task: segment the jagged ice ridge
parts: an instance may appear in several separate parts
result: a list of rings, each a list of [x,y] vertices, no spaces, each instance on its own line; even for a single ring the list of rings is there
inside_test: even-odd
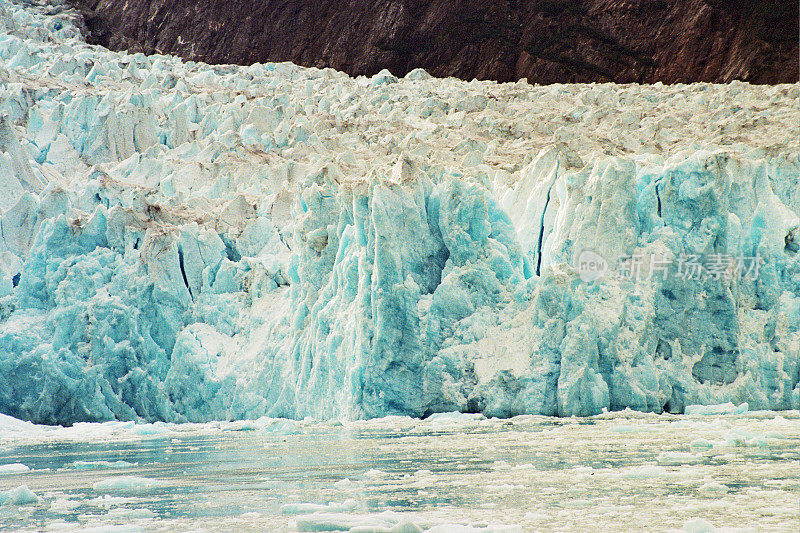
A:
[[[592,415],[609,408],[681,412],[686,404],[746,403],[757,409],[800,409],[800,234],[799,85],[532,85],[436,79],[417,69],[401,80],[384,71],[371,79],[289,64],[209,66],[166,56],[116,53],[85,44],[75,14],[58,4],[0,2],[0,412],[35,422],[64,424],[115,419],[195,421],[281,416],[295,418],[370,417],[458,410],[505,417],[517,414]],[[760,257],[758,276],[680,275],[680,259],[691,256],[708,268],[710,258]],[[632,258],[661,258],[664,272],[645,271],[631,279],[616,274],[630,266]],[[583,272],[580,257],[588,250],[602,262],[603,272]]]

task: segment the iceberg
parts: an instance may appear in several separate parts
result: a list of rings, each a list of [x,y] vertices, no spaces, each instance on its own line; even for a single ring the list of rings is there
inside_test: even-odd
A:
[[[399,80],[386,70],[371,78],[287,64],[207,65],[167,56],[110,52],[84,43],[76,13],[59,5],[47,9],[0,0],[0,337],[0,413],[37,423],[62,424],[116,420],[194,422],[272,417],[332,419],[409,415],[419,418],[450,411],[508,417],[520,414],[580,416],[627,408],[651,412],[683,412],[687,406],[746,403],[750,409],[800,409],[800,85],[528,85],[432,78],[419,69]]]

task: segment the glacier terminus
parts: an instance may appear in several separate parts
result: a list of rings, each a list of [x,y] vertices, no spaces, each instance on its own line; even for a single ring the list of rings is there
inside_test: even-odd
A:
[[[57,5],[36,8],[1,0],[0,16],[0,413],[41,424],[120,421],[199,422],[264,418],[355,419],[458,411],[500,417],[520,415],[591,415],[620,410],[682,413],[688,405],[748,404],[751,409],[800,410],[800,85],[539,85],[436,79],[418,69],[399,79],[386,71],[369,78],[284,63],[240,66],[199,64],[169,56],[116,53],[85,43],[75,14]]]

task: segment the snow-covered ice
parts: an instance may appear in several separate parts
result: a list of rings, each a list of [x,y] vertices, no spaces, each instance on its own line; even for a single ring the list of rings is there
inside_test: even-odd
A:
[[[205,65],[166,56],[116,53],[84,44],[73,14],[59,4],[0,2],[0,413],[49,425],[115,420],[193,422],[281,417],[354,418],[464,411],[507,417],[521,414],[588,415],[619,409],[682,412],[688,405],[748,404],[749,409],[800,409],[800,234],[799,85],[532,85],[434,79],[418,69],[400,80],[386,72],[367,78],[289,64]],[[153,438],[171,429],[150,424]]]

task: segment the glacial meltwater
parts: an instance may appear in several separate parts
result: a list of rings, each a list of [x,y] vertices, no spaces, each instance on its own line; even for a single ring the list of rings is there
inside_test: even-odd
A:
[[[437,414],[425,420],[397,417],[351,422],[290,421],[281,419],[195,424],[139,424],[120,422],[80,424],[68,428],[39,426],[0,415],[0,530],[205,531],[513,531],[650,530],[712,531],[716,528],[755,531],[796,531],[798,526],[800,412],[746,412],[746,406],[691,407],[687,415],[659,415],[625,411],[584,418],[522,416],[503,420],[458,413]]]

